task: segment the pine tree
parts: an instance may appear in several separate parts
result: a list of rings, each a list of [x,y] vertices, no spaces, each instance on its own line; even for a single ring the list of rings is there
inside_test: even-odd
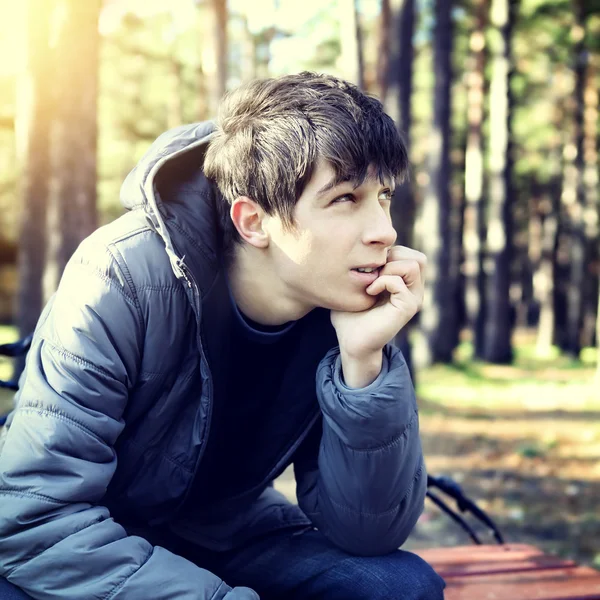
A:
[[[513,322],[511,312],[510,296],[513,223],[512,204],[514,196],[513,181],[511,116],[513,105],[511,86],[512,64],[512,34],[519,0],[493,0],[490,9],[491,36],[490,43],[491,78],[489,97],[489,176],[486,244],[484,270],[486,277],[484,338],[479,357],[492,363],[507,363],[512,361],[512,345],[511,338]]]

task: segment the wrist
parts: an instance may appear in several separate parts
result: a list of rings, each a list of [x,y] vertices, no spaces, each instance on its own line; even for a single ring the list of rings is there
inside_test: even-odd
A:
[[[360,357],[350,355],[341,350],[340,351],[342,374],[345,385],[350,388],[362,388],[372,383],[380,374],[383,364],[383,348],[379,351]]]

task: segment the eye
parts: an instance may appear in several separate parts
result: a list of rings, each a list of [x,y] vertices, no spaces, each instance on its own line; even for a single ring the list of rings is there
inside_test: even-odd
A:
[[[333,204],[345,203],[346,201],[355,202],[356,200],[355,196],[352,194],[345,194],[335,199],[330,203]]]
[[[393,191],[389,189],[386,189],[379,193],[379,198],[387,201],[391,201],[394,195],[395,191],[396,190]]]

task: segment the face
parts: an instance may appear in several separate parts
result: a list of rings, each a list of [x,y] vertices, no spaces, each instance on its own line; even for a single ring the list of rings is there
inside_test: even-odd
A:
[[[307,312],[317,307],[346,311],[359,311],[370,309],[377,300],[364,291],[377,276],[361,274],[352,269],[369,265],[383,265],[386,261],[388,249],[394,245],[397,235],[391,223],[390,208],[394,184],[391,180],[381,184],[371,171],[363,183],[355,189],[353,182],[345,182],[333,187],[334,171],[327,163],[320,162],[295,207],[295,231],[285,231],[279,217],[267,217],[265,227],[269,234],[269,253],[275,275],[288,301],[292,301]]]

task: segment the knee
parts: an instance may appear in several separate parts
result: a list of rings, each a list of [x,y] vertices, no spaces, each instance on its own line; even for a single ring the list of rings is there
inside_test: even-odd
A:
[[[444,600],[445,582],[426,561],[415,554],[399,550],[389,555],[375,558],[366,559],[369,564],[363,563],[360,576],[364,577],[362,584],[369,590],[365,600],[389,600],[399,598],[406,600]]]
[[[409,552],[399,551],[408,556],[407,562],[409,571],[406,581],[402,583],[404,590],[405,597],[410,600],[444,600],[445,580],[436,572],[430,564],[418,556]]]

